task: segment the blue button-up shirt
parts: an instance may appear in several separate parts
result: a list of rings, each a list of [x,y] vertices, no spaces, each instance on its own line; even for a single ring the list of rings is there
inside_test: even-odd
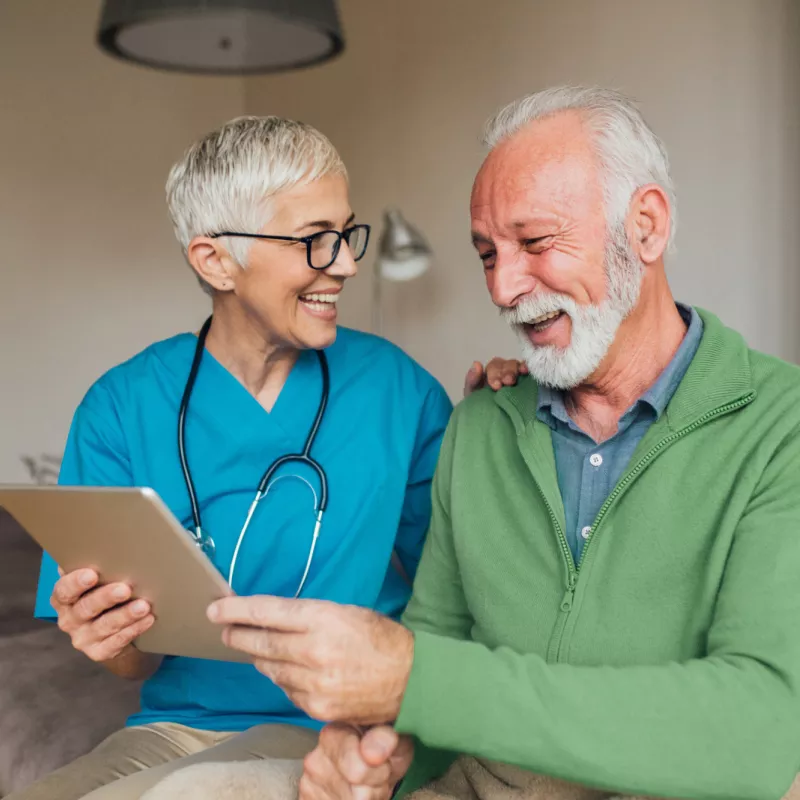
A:
[[[687,326],[687,333],[671,361],[656,381],[620,418],[617,434],[599,445],[573,421],[566,410],[563,393],[543,386],[539,389],[537,417],[551,428],[557,473],[566,519],[566,537],[576,565],[579,561],[583,547],[601,507],[623,475],[637,446],[650,426],[660,418],[684,376],[699,346],[703,331],[703,323],[695,309],[678,304],[678,309]]]

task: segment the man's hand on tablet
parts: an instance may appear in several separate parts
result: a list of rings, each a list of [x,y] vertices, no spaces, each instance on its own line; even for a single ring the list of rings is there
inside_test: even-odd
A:
[[[411,631],[391,619],[368,609],[312,599],[293,599],[270,596],[225,597],[209,606],[208,615],[212,621],[224,627],[223,643],[253,657],[255,667],[283,689],[296,705],[318,720],[371,725],[394,720],[398,714],[413,662],[414,641]]]
[[[131,642],[152,626],[154,620],[149,603],[143,599],[131,600],[131,588],[123,583],[99,585],[99,575],[91,569],[81,569],[63,575],[55,585],[51,602],[58,615],[58,627],[70,636],[73,646],[94,661],[102,663],[115,673],[123,677],[134,679],[146,677],[156,670],[162,658],[139,652]]]

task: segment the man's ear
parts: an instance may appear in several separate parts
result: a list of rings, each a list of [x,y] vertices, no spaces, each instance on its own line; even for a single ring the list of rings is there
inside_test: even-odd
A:
[[[630,208],[630,217],[631,241],[633,249],[643,263],[650,264],[659,260],[663,255],[667,247],[671,226],[671,211],[668,196],[658,184],[649,184],[639,188],[633,196]]]
[[[208,237],[199,236],[191,240],[187,249],[187,258],[190,264],[197,274],[215,290],[221,292],[230,291],[234,288],[236,274],[241,269],[222,245],[219,240]]]

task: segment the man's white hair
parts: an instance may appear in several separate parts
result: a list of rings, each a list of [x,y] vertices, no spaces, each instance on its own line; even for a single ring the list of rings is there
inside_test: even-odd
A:
[[[671,213],[671,226],[668,247],[672,250],[677,222],[674,186],[669,171],[669,162],[665,146],[648,125],[632,101],[620,93],[609,89],[565,86],[546,89],[513,101],[488,121],[483,138],[484,144],[491,149],[529,124],[561,112],[572,110],[580,112],[590,130],[602,170],[608,230],[618,227],[626,219],[632,196],[637,189],[649,183],[658,184],[668,196]]]
[[[203,137],[189,148],[171,170],[166,185],[167,201],[176,235],[186,256],[192,238],[227,231],[257,234],[270,219],[270,199],[283,191],[330,174],[348,175],[337,151],[327,137],[308,124],[274,116],[244,116],[235,119]],[[242,267],[246,266],[248,252],[254,240],[229,236],[225,243],[230,254]],[[210,293],[211,287],[200,278],[201,286]]]

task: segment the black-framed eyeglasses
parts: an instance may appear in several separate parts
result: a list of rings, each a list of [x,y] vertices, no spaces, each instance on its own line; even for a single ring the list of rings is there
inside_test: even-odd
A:
[[[370,235],[370,224],[358,224],[346,228],[342,231],[330,230],[325,230],[303,237],[297,237],[244,233],[227,231],[211,234],[209,238],[218,238],[226,236],[305,243],[308,266],[316,270],[323,270],[331,266],[338,256],[343,238],[350,249],[354,261],[358,261],[365,255]]]

